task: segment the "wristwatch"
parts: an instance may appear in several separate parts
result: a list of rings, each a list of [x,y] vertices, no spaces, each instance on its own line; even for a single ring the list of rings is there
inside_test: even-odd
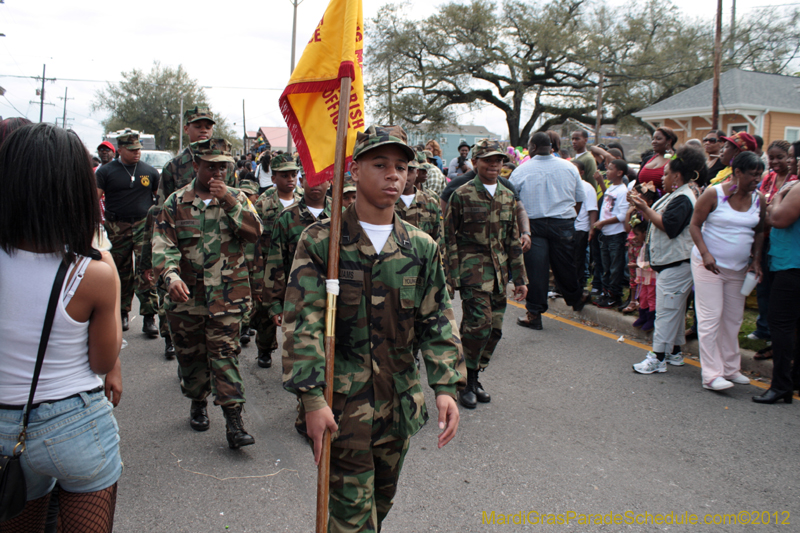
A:
[[[522,233],[521,231],[521,235],[531,236],[531,232],[527,231],[523,231]]]

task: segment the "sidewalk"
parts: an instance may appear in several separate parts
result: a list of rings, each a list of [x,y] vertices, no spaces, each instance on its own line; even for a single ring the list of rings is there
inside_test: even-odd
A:
[[[645,333],[632,325],[636,318],[636,315],[624,315],[616,310],[599,308],[591,304],[587,304],[581,312],[574,312],[571,307],[566,305],[562,297],[555,299],[548,299],[549,312],[556,315],[619,333],[627,338],[634,339],[649,345],[652,341],[652,332]],[[753,377],[760,377],[769,383],[772,375],[772,360],[760,361],[753,358],[755,352],[741,349],[742,356],[741,363],[742,371],[751,373]],[[687,342],[683,349],[684,353],[699,361],[699,347],[696,339]]]

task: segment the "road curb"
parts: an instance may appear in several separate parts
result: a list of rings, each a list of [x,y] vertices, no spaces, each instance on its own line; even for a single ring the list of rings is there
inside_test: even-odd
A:
[[[645,344],[650,344],[652,340],[652,332],[646,333],[632,326],[636,318],[632,315],[625,315],[615,310],[599,308],[588,303],[581,312],[577,312],[565,304],[564,299],[548,300],[549,312],[553,314],[613,331],[618,332],[626,337],[637,340]],[[751,373],[756,377],[760,377],[768,381],[771,381],[773,364],[771,360],[763,361],[754,359],[755,352],[749,350],[741,349],[741,366],[743,371]],[[699,357],[699,347],[696,339],[687,342],[683,351]]]

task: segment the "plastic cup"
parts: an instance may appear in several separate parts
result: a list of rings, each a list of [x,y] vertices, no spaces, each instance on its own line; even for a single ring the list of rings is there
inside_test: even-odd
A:
[[[754,272],[747,272],[741,290],[741,295],[747,296],[751,293],[758,283],[758,279]]]

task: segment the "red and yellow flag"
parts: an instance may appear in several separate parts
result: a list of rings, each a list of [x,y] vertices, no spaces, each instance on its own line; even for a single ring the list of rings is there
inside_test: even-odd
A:
[[[281,111],[290,131],[303,165],[303,171],[311,185],[331,180],[333,175],[338,114],[340,105],[348,105],[347,165],[350,161],[357,133],[365,129],[365,115],[362,70],[363,40],[363,23],[362,0],[331,0],[323,16],[310,39],[279,101]],[[353,81],[350,95],[343,99],[340,95],[340,79],[350,77]]]

